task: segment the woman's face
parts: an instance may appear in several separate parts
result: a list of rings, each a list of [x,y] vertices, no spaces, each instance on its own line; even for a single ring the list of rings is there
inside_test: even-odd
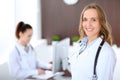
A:
[[[101,26],[99,20],[97,12],[95,9],[89,9],[85,11],[83,15],[83,18],[82,23],[83,29],[85,33],[88,37],[89,38],[94,38],[94,39],[98,37],[99,35],[100,30]]]
[[[32,29],[26,29],[26,31],[24,33],[20,32],[20,38],[19,41],[20,39],[22,43],[26,45],[27,44],[30,42],[33,32]]]

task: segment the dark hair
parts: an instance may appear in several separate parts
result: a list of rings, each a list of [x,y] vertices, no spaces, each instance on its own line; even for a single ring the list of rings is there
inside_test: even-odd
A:
[[[19,34],[20,32],[24,33],[27,29],[32,29],[32,26],[28,24],[23,23],[25,22],[20,21],[17,25],[16,27],[16,31],[15,34],[17,39],[21,38],[20,37]]]

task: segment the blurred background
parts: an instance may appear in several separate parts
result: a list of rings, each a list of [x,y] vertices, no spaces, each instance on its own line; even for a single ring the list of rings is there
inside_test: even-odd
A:
[[[34,46],[38,52],[44,53],[52,55],[51,47],[50,46],[52,43],[52,37],[56,35],[60,37],[60,39],[62,39],[66,37],[69,37],[71,40],[71,44],[72,42],[72,38],[76,36],[79,36],[79,32],[78,31],[80,14],[84,6],[90,3],[94,2],[100,4],[105,11],[107,16],[108,21],[110,24],[112,29],[113,43],[114,43],[113,47],[118,54],[119,52],[115,49],[119,48],[120,44],[120,20],[120,0],[76,0],[79,1],[75,4],[72,4],[72,5],[64,3],[64,0],[0,0],[0,38],[0,65],[4,64],[8,59],[8,56],[15,43],[16,39],[15,36],[14,32],[15,33],[16,24],[20,21],[24,21],[24,22],[29,24],[32,25],[34,33],[33,32],[33,37],[31,41],[32,45]],[[50,59],[46,57],[44,60],[49,61],[47,60],[51,60],[52,57],[50,55]],[[2,67],[0,70],[1,70],[5,69],[6,71],[7,72],[6,67]],[[0,73],[0,79],[2,75],[2,74],[6,74],[6,73],[2,73],[1,75]],[[47,48],[48,52],[45,52]],[[45,56],[45,54],[42,54],[42,56]],[[120,73],[117,73],[117,75],[120,74]],[[35,47],[37,46],[39,46],[40,47]],[[43,47],[44,45],[45,47],[45,48]]]

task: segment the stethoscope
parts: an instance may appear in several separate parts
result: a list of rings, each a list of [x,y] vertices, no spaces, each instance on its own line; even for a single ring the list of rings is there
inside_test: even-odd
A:
[[[17,52],[20,57],[20,60],[22,60],[20,51],[19,50],[16,45],[15,48]],[[30,44],[31,49],[34,51],[34,49]]]

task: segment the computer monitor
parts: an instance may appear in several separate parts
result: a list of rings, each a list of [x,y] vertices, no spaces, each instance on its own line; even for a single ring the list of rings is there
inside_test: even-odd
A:
[[[54,73],[58,72],[62,70],[66,70],[68,67],[68,60],[67,59],[69,50],[70,42],[70,38],[66,38],[62,40],[54,45],[54,49],[53,58],[53,73]]]

